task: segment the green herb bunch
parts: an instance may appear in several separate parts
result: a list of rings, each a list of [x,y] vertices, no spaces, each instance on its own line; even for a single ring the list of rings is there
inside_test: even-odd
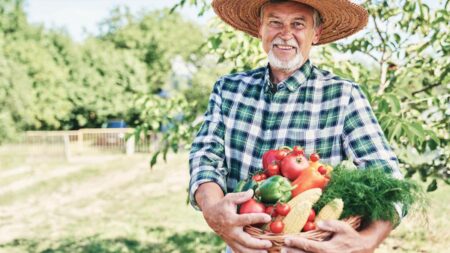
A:
[[[344,203],[344,209],[341,218],[346,218],[350,216],[362,216],[364,221],[368,222],[376,220],[382,220],[389,221],[393,224],[397,224],[398,220],[398,215],[393,204],[397,203],[401,205],[404,211],[409,209],[422,195],[422,191],[419,185],[410,180],[404,179],[396,179],[382,169],[375,168],[357,169],[352,169],[343,162],[332,171],[330,182],[319,200],[314,207],[316,211],[320,209],[329,202],[336,198],[341,198]]]

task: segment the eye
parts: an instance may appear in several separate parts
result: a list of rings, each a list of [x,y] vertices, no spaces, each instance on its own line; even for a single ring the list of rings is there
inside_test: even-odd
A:
[[[293,22],[292,25],[294,28],[299,29],[304,28],[304,26],[305,26],[303,22]]]
[[[280,21],[276,20],[270,20],[269,23],[270,26],[274,27],[278,27],[282,26],[282,23]]]

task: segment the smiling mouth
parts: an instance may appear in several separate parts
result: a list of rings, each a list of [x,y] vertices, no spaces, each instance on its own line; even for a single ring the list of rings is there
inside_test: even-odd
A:
[[[282,50],[294,50],[297,48],[292,46],[286,45],[276,45],[278,44],[274,45],[274,47],[275,47]]]

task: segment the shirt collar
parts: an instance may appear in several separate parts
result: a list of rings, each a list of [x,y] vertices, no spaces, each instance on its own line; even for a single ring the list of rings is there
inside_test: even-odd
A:
[[[290,76],[286,79],[278,84],[278,89],[282,89],[283,87],[287,87],[287,89],[291,92],[295,91],[295,90],[307,81],[310,75],[312,69],[312,65],[309,59],[303,64],[303,65]],[[265,87],[264,89],[267,93],[270,89],[271,84],[270,77],[270,71],[269,64],[268,64],[265,71],[264,83]]]

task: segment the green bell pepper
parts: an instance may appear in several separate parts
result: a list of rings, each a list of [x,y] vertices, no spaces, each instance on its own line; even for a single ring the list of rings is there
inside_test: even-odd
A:
[[[290,200],[292,195],[291,196],[291,191],[293,188],[287,178],[277,175],[276,175],[267,179],[260,184],[256,191],[256,196],[259,197],[264,204],[274,204],[278,202],[286,202]]]

